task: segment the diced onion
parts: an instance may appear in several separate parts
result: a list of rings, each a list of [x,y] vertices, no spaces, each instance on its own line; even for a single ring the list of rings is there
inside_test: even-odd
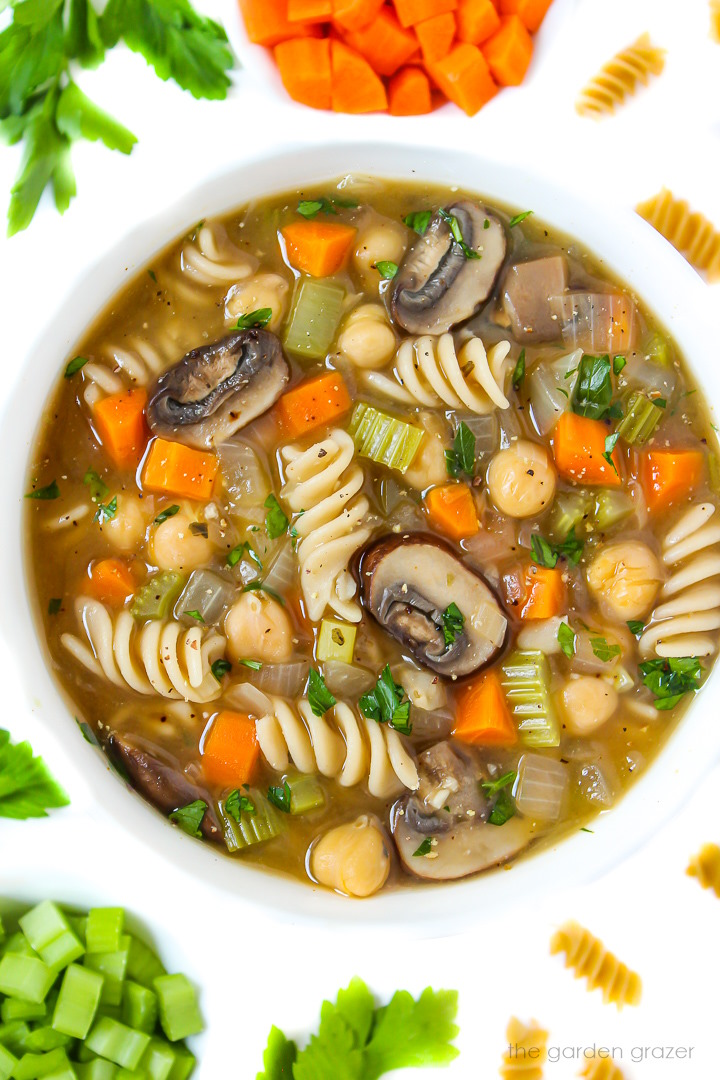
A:
[[[580,766],[577,782],[577,787],[581,795],[591,803],[604,807],[610,807],[615,802],[615,789],[609,777],[608,772],[595,763],[588,763]]]
[[[352,699],[357,698],[375,685],[376,677],[369,671],[362,667],[345,663],[341,661],[326,661],[323,666],[323,673],[326,685],[336,697]]]
[[[638,322],[636,309],[632,300],[623,293],[594,293],[577,291],[549,298],[551,309],[561,322],[563,339],[569,347],[581,349],[585,352],[600,354],[606,353],[611,354],[623,353],[632,349]]]
[[[556,616],[543,620],[532,620],[524,625],[520,630],[517,640],[518,648],[525,650],[538,650],[547,656],[561,653],[561,648],[558,638],[560,626],[569,622],[566,614],[562,616]]]
[[[223,485],[231,504],[246,506],[262,506],[270,491],[268,479],[256,453],[249,445],[241,442],[227,442],[218,447]]]
[[[298,569],[297,556],[289,540],[282,545],[274,558],[264,579],[265,585],[284,596],[290,590],[297,585]]]
[[[569,406],[577,377],[576,370],[583,354],[580,349],[552,361],[542,360],[534,364],[527,376],[526,383],[533,422],[540,436],[548,434]]]
[[[309,661],[300,660],[282,664],[271,664],[265,663],[253,678],[254,683],[257,688],[265,693],[290,698],[296,698],[302,694],[308,677],[309,669]]]
[[[518,810],[525,816],[546,821],[557,821],[560,817],[569,781],[567,766],[557,760],[537,754],[526,753],[520,760],[514,794]]]
[[[267,715],[273,711],[273,707],[269,698],[252,684],[250,681],[233,684],[224,695],[225,702],[238,710],[246,712],[258,718]]]

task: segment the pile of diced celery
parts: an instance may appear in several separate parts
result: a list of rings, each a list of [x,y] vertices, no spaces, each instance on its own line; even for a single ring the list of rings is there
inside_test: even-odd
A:
[[[183,974],[167,974],[156,954],[142,940],[124,931],[125,913],[121,908],[93,908],[84,917],[67,913],[48,900],[21,915],[14,933],[0,921],[0,1080],[185,1080],[192,1075],[196,1060],[181,1040],[202,1030],[203,1024],[193,986]]]

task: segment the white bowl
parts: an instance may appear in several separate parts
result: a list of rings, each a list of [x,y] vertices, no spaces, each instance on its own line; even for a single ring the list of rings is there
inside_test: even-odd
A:
[[[163,215],[138,225],[122,242],[103,255],[81,280],[61,283],[68,300],[24,363],[32,378],[21,379],[1,421],[2,460],[13,463],[0,492],[0,518],[8,529],[4,597],[6,616],[1,624],[14,659],[6,692],[32,710],[48,735],[43,747],[49,764],[68,787],[103,805],[121,827],[154,852],[218,889],[234,892],[283,918],[318,920],[337,927],[369,923],[414,932],[460,929],[541,891],[587,883],[638,848],[683,802],[720,754],[720,731],[712,698],[720,676],[716,671],[651,767],[613,810],[595,820],[593,841],[578,833],[521,860],[515,867],[440,886],[418,886],[411,904],[405,888],[353,903],[330,892],[220,856],[213,848],[184,836],[108,771],[106,759],[80,737],[70,708],[47,669],[27,595],[19,513],[26,484],[26,465],[50,387],[58,379],[66,354],[117,290],[158,251],[198,219],[227,211],[251,199],[295,189],[352,172],[460,186],[520,209],[532,208],[540,219],[581,241],[655,313],[677,341],[712,405],[720,402],[720,372],[717,365],[701,365],[714,334],[705,286],[682,258],[643,221],[628,211],[589,204],[575,192],[529,176],[520,169],[462,152],[384,145],[375,143],[306,148],[250,162],[216,178],[170,207]]]

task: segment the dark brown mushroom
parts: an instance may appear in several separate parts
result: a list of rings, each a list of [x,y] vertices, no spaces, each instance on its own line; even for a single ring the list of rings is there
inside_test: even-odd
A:
[[[506,254],[507,244],[504,227],[500,221],[483,207],[468,201],[461,201],[434,215],[425,233],[417,238],[406,254],[393,283],[390,299],[390,312],[395,321],[411,334],[441,334],[475,314],[492,293]],[[462,241],[454,235],[448,217],[455,219]],[[477,257],[468,256],[468,250]]]
[[[357,568],[361,597],[365,606],[383,628],[400,642],[420,664],[442,675],[455,678],[470,675],[495,658],[504,645],[508,621],[491,589],[481,577],[462,562],[449,547],[429,534],[419,533],[383,537],[364,548]],[[463,615],[463,623],[452,642],[446,644],[443,614],[453,602]]]
[[[290,374],[279,340],[273,333],[259,329],[249,329],[228,336],[210,345],[194,349],[175,365],[159,377],[151,389],[147,412],[148,425],[155,434],[165,436],[202,448],[221,443],[269,409],[281,394]]]
[[[508,269],[503,285],[503,301],[505,311],[510,320],[513,336],[520,342],[539,342],[556,340],[562,337],[562,327],[550,302],[551,297],[560,296],[565,292],[568,282],[567,261],[563,255],[557,254],[516,264]]]

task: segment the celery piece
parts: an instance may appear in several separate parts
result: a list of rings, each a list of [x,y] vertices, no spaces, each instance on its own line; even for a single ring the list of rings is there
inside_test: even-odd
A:
[[[547,660],[542,652],[535,650],[515,650],[502,664],[503,675],[502,686],[511,712],[518,723],[518,730],[523,743],[533,747],[554,747],[560,744],[560,726],[554,711],[549,692],[550,675]]]
[[[176,1058],[174,1048],[163,1040],[153,1038],[140,1062],[140,1068],[149,1080],[167,1080],[175,1064]]]
[[[5,945],[3,950],[5,954],[13,954],[29,956],[39,959],[40,957],[27,940],[23,933],[18,931],[10,936]]]
[[[6,935],[5,929],[2,918],[0,915],[0,946],[4,940]]]
[[[82,966],[72,964],[66,969],[52,1020],[52,1026],[56,1031],[81,1039],[85,1039],[92,1024],[100,1002],[103,986],[103,976]]]
[[[43,961],[57,970],[62,970],[83,955],[85,951],[83,944],[71,930],[67,929],[57,938],[40,951]]]
[[[146,987],[151,988],[154,978],[165,973],[165,969],[157,955],[148,945],[134,935],[130,935],[130,941],[126,971],[126,977]]]
[[[161,619],[167,617],[181,593],[185,583],[184,576],[174,571],[162,571],[154,576],[141,586],[132,599],[129,610],[133,617],[139,619]]]
[[[398,469],[403,474],[412,465],[425,433],[420,429],[397,418],[383,412],[364,402],[359,402],[354,409],[348,430],[354,441],[359,454],[379,464]]]
[[[634,504],[632,499],[627,493],[613,489],[603,489],[597,494],[593,518],[599,530],[604,531],[628,517],[634,511]]]
[[[325,359],[334,340],[342,317],[345,289],[334,282],[303,277],[297,282],[292,308],[285,331],[284,344],[287,351],[301,358],[314,359]]]
[[[15,1067],[13,1075],[14,1080],[39,1080],[39,1078],[68,1076],[73,1076],[73,1071],[67,1072],[71,1067],[64,1049],[59,1048],[44,1054],[37,1054],[29,1053],[22,1056]]]
[[[0,1019],[4,1025],[15,1020],[35,1020],[44,1019],[47,1015],[47,1006],[45,1002],[37,1003],[28,1002],[13,998],[6,998],[0,1007]]]
[[[640,391],[633,391],[627,399],[625,416],[618,425],[616,432],[622,439],[630,445],[640,446],[647,442],[657,427],[664,414],[664,410],[655,404]]]
[[[87,953],[84,958],[84,966],[102,975],[104,980],[101,998],[101,1005],[119,1006],[122,999],[122,987],[126,974],[130,944],[130,935],[124,935],[120,937],[121,948],[112,952],[98,953]]]
[[[201,1032],[204,1026],[198,1005],[196,991],[185,974],[177,973],[160,976],[154,980],[154,989],[158,999],[160,1023],[167,1038],[173,1042]]]
[[[108,907],[106,908],[92,908],[88,913],[85,934],[85,941],[88,952],[95,953],[112,952],[120,949],[120,940],[124,926],[124,909],[117,907]]]
[[[322,619],[319,633],[317,649],[317,659],[321,661],[340,661],[348,664],[352,664],[357,629],[355,625],[340,622],[333,619]]]
[[[175,1055],[175,1061],[171,1070],[166,1080],[187,1080],[192,1074],[195,1068],[196,1060],[190,1051],[183,1045],[177,1045],[173,1047]]]
[[[559,492],[554,501],[551,519],[551,531],[554,537],[565,539],[572,529],[579,529],[583,521],[590,515],[592,508],[592,496],[583,492]]]
[[[24,1021],[16,1020],[0,1026],[0,1044],[8,1049],[18,1056],[22,1051],[23,1044],[30,1031],[29,1025]]]
[[[6,953],[0,961],[0,993],[34,1003],[43,1002],[57,976],[57,972],[42,961],[33,957]]]
[[[118,1073],[117,1067],[111,1062],[101,1058],[95,1057],[92,1061],[85,1063],[74,1065],[77,1074],[78,1080],[116,1080]]]
[[[299,815],[324,806],[326,801],[324,790],[318,778],[312,774],[288,774],[283,779],[283,783],[287,783],[290,790],[290,814]]]
[[[41,955],[43,949],[53,942],[69,929],[69,924],[66,917],[55,904],[49,901],[45,901],[26,912],[18,921],[21,929],[32,948]]]
[[[284,824],[281,813],[256,789],[250,789],[247,793],[247,797],[254,807],[254,814],[244,809],[240,812],[238,821],[228,810],[224,801],[218,804],[218,810],[223,828],[225,841],[229,852],[234,853],[253,845],[273,839],[283,831]]]
[[[0,1044],[0,1080],[10,1080],[17,1062],[17,1058],[8,1050],[4,1046]]]
[[[25,1052],[39,1053],[48,1052],[60,1048],[67,1048],[72,1041],[70,1036],[56,1030],[49,1025],[35,1026],[23,1040],[22,1047]]]
[[[124,1068],[136,1069],[150,1042],[150,1035],[136,1031],[109,1017],[101,1017],[95,1024],[86,1040],[86,1045],[90,1050]]]
[[[156,995],[152,990],[130,980],[126,980],[123,986],[122,1009],[122,1021],[130,1027],[150,1034],[154,1032],[157,1020],[158,1010]]]
[[[68,915],[67,918],[71,929],[83,944],[86,945],[87,916],[76,916]]]
[[[669,342],[662,335],[655,333],[649,339],[645,345],[644,349],[644,353],[647,358],[663,366],[667,367],[670,362]]]

